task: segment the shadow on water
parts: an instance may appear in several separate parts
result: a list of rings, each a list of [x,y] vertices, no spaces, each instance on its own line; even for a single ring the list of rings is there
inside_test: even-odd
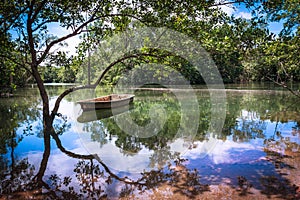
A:
[[[299,177],[300,161],[299,151],[300,147],[299,140],[300,135],[299,126],[299,111],[294,108],[285,111],[285,113],[295,112],[290,114],[276,116],[277,111],[282,104],[283,99],[276,100],[269,98],[261,99],[255,96],[240,95],[232,97],[228,105],[229,109],[225,123],[224,133],[216,136],[223,149],[217,149],[205,157],[198,157],[191,154],[205,141],[204,132],[208,122],[203,120],[199,124],[200,128],[195,138],[194,145],[188,153],[183,155],[173,155],[171,161],[160,164],[164,167],[144,171],[138,175],[114,170],[97,155],[89,154],[72,147],[68,150],[70,135],[74,133],[72,129],[73,122],[63,115],[59,115],[55,124],[56,132],[51,134],[51,141],[45,142],[41,128],[39,105],[38,99],[22,100],[22,104],[9,100],[6,105],[0,103],[1,117],[0,151],[1,169],[0,199],[27,199],[31,198],[40,199],[95,199],[136,197],[145,195],[158,190],[172,194],[178,194],[185,198],[198,198],[207,193],[211,192],[211,185],[227,184],[241,196],[253,195],[253,189],[257,190],[267,198],[277,197],[283,199],[299,199],[299,189],[295,182]],[[93,131],[92,125],[96,123],[87,124],[85,128],[90,132],[95,141],[106,143],[111,142],[110,137],[116,137],[115,145],[124,152],[124,156],[130,156],[128,152],[136,154],[140,152],[142,145],[155,152],[152,158],[154,163],[159,162],[158,155],[161,149],[165,149],[178,129],[175,122],[181,117],[175,110],[168,110],[171,120],[167,121],[163,131],[156,136],[149,138],[137,138],[124,134],[114,123],[114,119],[110,118],[100,121],[106,127],[108,135],[99,136],[99,132]],[[146,114],[142,113],[141,109],[147,109],[147,105],[138,101],[137,110],[132,111],[131,116],[139,116],[135,121],[140,124],[148,124],[148,118]],[[29,146],[22,147],[23,140],[32,140]],[[35,153],[24,154],[22,148]],[[172,108],[177,102],[169,102]],[[203,115],[209,111],[202,108]],[[249,148],[258,143],[257,148]],[[59,169],[66,168],[63,174]],[[201,101],[202,104],[207,105],[207,101]],[[256,105],[258,101],[263,101],[262,104]],[[273,111],[266,105],[272,105]],[[295,176],[295,180],[291,181],[291,176]],[[56,159],[57,154],[61,160]],[[227,145],[232,148],[226,149]],[[37,147],[32,144],[41,145]],[[238,145],[235,149],[233,145]]]
[[[251,188],[258,190],[263,194],[270,198],[275,196],[279,198],[286,199],[293,199],[297,194],[298,187],[289,180],[280,170],[285,169],[289,170],[294,167],[289,165],[277,158],[273,158],[276,162],[270,159],[268,154],[267,159],[258,160],[253,162],[247,163],[249,162],[243,163],[244,162],[230,163],[214,164],[208,159],[197,160],[200,162],[206,162],[206,166],[199,170],[199,174],[202,174],[200,179],[202,183],[217,185],[221,183],[232,187],[238,191],[240,195],[244,195],[251,194]],[[262,155],[262,153],[255,150],[250,150],[243,153],[253,155],[257,154]],[[280,162],[281,167],[279,171],[278,167],[275,165]],[[232,177],[232,173],[239,175],[235,177]]]

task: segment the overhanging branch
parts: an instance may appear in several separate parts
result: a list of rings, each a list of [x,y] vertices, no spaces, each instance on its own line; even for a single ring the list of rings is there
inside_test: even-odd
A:
[[[265,76],[267,79],[280,86],[286,89],[291,92],[291,93],[299,98],[300,98],[300,93],[295,91],[291,88],[286,85],[285,83],[281,83],[277,81],[276,81],[268,76]]]
[[[72,87],[66,90],[61,94],[60,94],[55,103],[55,105],[51,113],[51,116],[53,120],[59,108],[60,104],[60,103],[64,97],[73,92],[78,90],[87,89],[95,89],[99,84],[106,74],[111,68],[117,64],[122,62],[125,60],[132,58],[138,58],[144,56],[149,56],[161,58],[162,57],[161,55],[157,55],[149,53],[138,53],[140,54],[135,54],[127,55],[113,62],[107,67],[105,69],[99,77],[94,84],[89,85],[79,86]],[[170,54],[166,54],[162,56],[167,56],[172,55]]]

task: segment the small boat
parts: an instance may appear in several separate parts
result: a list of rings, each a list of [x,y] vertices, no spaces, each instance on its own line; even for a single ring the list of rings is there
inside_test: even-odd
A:
[[[130,104],[133,101],[134,95],[126,94],[113,94],[109,95],[96,98],[78,101],[79,102],[76,102],[80,104],[83,111],[92,110],[104,109],[108,109],[125,106]]]

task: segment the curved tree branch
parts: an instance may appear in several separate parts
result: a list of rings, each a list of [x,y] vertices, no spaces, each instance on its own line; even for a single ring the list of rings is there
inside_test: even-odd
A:
[[[82,86],[72,87],[66,90],[61,94],[60,94],[55,103],[55,105],[51,113],[51,116],[53,120],[58,111],[60,104],[60,103],[64,97],[73,92],[78,90],[87,89],[95,89],[99,84],[108,71],[114,66],[119,63],[127,59],[134,58],[138,58],[142,56],[147,56],[158,57],[162,57],[160,56],[149,53],[142,53],[138,54],[135,54],[127,55],[117,60],[112,63],[106,68],[105,69],[95,83],[90,85],[86,85]],[[167,57],[167,54],[166,55]]]
[[[51,135],[52,137],[55,141],[58,148],[64,153],[69,156],[73,158],[81,159],[92,160],[90,159],[95,159],[95,156],[93,155],[85,155],[77,154],[73,152],[66,150],[63,146],[61,142],[61,141],[56,133],[52,133]]]
[[[137,181],[134,181],[127,178],[126,177],[122,178],[112,172],[106,164],[102,162],[100,157],[97,155],[95,155],[96,160],[102,165],[105,170],[109,175],[117,180],[118,180],[127,184],[140,185],[144,186],[145,184],[146,186],[146,183]]]
[[[124,178],[120,177],[111,171],[109,168],[101,159],[97,154],[91,155],[93,154],[87,155],[82,155],[74,153],[65,149],[62,144],[61,141],[56,133],[52,133],[54,134],[51,134],[56,143],[58,148],[64,153],[69,156],[73,158],[80,159],[91,160],[95,159],[102,165],[105,170],[109,175],[117,180],[121,181],[128,184],[139,185],[146,185],[146,184],[142,182],[136,181],[131,180],[125,177]]]

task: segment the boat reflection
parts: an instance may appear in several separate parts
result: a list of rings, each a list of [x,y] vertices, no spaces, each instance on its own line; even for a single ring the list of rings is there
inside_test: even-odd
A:
[[[93,110],[83,111],[79,117],[78,115],[77,121],[80,123],[85,123],[99,120],[111,117],[117,115],[127,112],[128,112],[134,108],[134,105],[132,104],[128,104],[130,105],[120,106],[122,107],[110,108],[105,109]]]

